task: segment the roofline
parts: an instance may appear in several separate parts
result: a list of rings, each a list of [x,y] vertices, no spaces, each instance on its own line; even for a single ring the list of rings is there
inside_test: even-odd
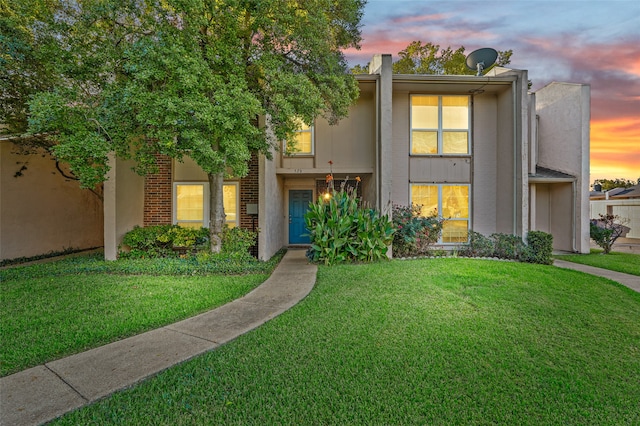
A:
[[[570,183],[574,182],[578,179],[574,177],[568,177],[564,178],[560,177],[547,177],[533,176],[529,176],[529,180],[528,178],[529,183]]]
[[[505,85],[517,81],[517,76],[513,75],[509,76],[482,76],[482,77],[466,75],[435,75],[413,74],[393,74],[392,78],[393,82],[429,82],[449,84],[475,84],[482,83],[485,85]]]

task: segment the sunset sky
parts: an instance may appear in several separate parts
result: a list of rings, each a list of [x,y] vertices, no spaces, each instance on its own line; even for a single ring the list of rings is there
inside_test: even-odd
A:
[[[394,61],[398,59],[397,53],[415,40],[457,48],[464,45],[466,54],[483,47],[491,47],[497,50],[513,50],[510,67],[528,70],[534,91],[553,81],[584,83],[591,84],[591,182],[600,178],[622,178],[636,180],[640,175],[640,2],[623,0],[593,1],[575,0],[553,1],[529,0],[496,1],[426,0],[405,1],[401,0],[368,0],[363,19],[361,51],[352,50],[345,52],[350,65],[367,64],[374,53],[392,53]]]

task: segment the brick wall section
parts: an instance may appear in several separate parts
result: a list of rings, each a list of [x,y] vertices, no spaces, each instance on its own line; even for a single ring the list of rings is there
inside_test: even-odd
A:
[[[154,174],[150,174],[145,177],[144,192],[144,226],[171,224],[172,220],[172,161],[170,157],[158,154],[157,153],[156,158],[158,168],[158,172]]]
[[[253,217],[247,214],[247,204],[258,204],[259,200],[259,169],[258,156],[253,153],[249,165],[249,174],[240,180],[240,227],[251,230],[258,227],[258,216]],[[258,257],[258,249],[257,244],[250,248],[250,252],[254,257]]]
[[[247,214],[247,204],[258,204],[259,200],[259,193],[258,180],[259,176],[258,163],[258,158],[256,154],[253,154],[249,163],[249,174],[240,180],[240,227],[252,230],[252,217]],[[256,228],[257,226],[257,216],[256,218]]]

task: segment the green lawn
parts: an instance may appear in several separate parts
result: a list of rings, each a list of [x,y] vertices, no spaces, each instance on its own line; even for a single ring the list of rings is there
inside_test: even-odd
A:
[[[97,256],[87,256],[45,264],[0,270],[0,374],[4,376],[40,364],[184,319],[239,298],[261,283],[269,276],[266,272],[247,275],[206,275],[202,276],[168,275],[130,275],[143,269],[141,262],[104,262]],[[146,262],[148,267],[167,273],[167,269],[181,271],[182,265],[177,261],[168,262]]]
[[[591,254],[585,254],[558,255],[554,258],[592,266],[630,274],[640,276],[640,255],[627,253],[615,252],[611,252],[605,256],[602,250],[595,249],[591,249]]]
[[[143,424],[166,425],[209,424],[510,424],[607,425],[640,424],[640,295],[611,281],[551,266],[464,259],[429,259],[366,265],[320,267],[316,287],[302,303],[268,323],[218,349],[169,370],[137,386],[59,419],[55,424]]]

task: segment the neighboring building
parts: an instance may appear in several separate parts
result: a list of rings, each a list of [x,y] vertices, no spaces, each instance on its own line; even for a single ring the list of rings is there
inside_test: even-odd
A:
[[[629,232],[626,234],[626,238],[640,238],[640,184],[629,188],[616,188],[605,192],[595,191],[590,193],[590,218],[597,219],[600,214],[610,214],[618,216],[625,222],[624,225],[630,228]]]
[[[285,245],[305,243],[303,216],[309,203],[324,191],[326,175],[333,171],[336,181],[360,176],[362,198],[385,213],[392,204],[420,203],[426,212],[436,210],[447,219],[440,244],[452,247],[466,242],[469,229],[488,235],[494,233],[516,234],[524,238],[529,230],[540,230],[554,234],[554,249],[585,253],[589,251],[589,215],[588,210],[590,90],[589,85],[553,83],[532,94],[528,92],[527,71],[495,68],[483,76],[392,75],[391,55],[376,55],[371,62],[369,75],[357,75],[361,95],[347,117],[334,127],[319,118],[311,128],[303,128],[293,149],[279,149],[270,160],[261,155],[253,159],[249,176],[240,180],[229,180],[225,188],[225,207],[230,225],[250,228],[256,224],[259,231],[258,254],[265,260]],[[179,162],[160,157],[160,173],[145,178],[135,175],[126,161],[115,160],[104,187],[105,257],[114,260],[123,234],[135,226],[161,223],[204,224],[208,215],[206,174],[192,161]]]
[[[53,252],[60,252],[71,249],[89,249],[103,246],[103,206],[100,193],[79,188],[78,182],[62,175],[68,173],[43,149],[33,149],[29,152],[22,152],[12,137],[0,137],[0,260],[37,256]]]

